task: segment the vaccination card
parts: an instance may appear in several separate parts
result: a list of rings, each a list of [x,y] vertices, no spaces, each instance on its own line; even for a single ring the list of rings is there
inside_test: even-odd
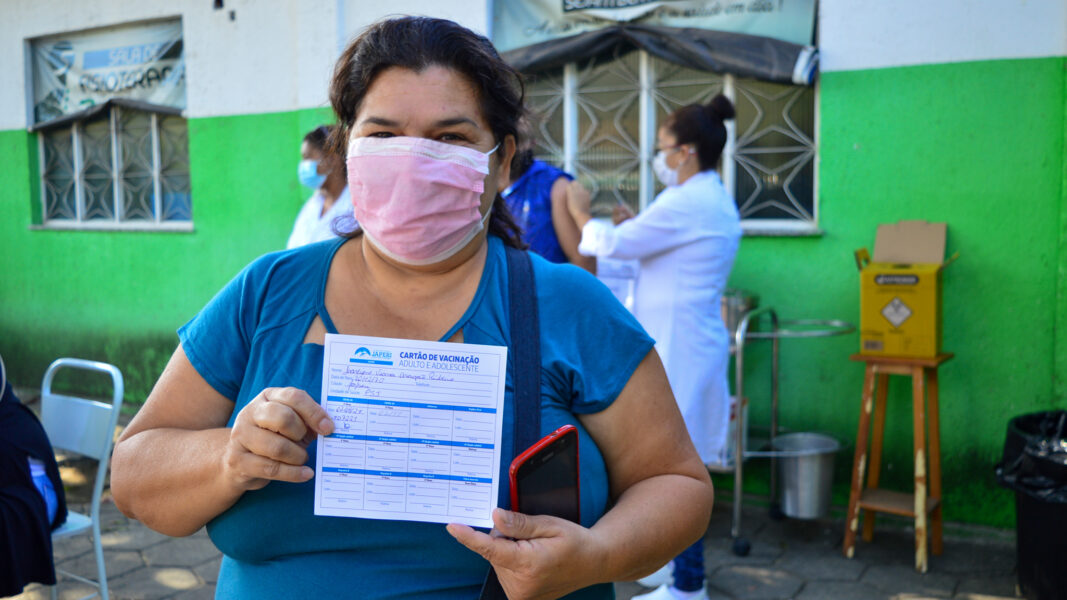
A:
[[[498,498],[507,347],[331,334],[325,336],[321,402],[336,426],[332,435],[317,437],[314,511],[315,515],[465,524],[478,527],[492,527],[491,514]]]

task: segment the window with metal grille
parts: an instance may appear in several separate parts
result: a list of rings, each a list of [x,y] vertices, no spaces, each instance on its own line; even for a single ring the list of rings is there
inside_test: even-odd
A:
[[[817,231],[817,208],[815,192],[815,95],[814,88],[766,82],[690,69],[656,58],[641,49],[624,54],[567,64],[562,70],[528,75],[527,99],[535,114],[536,156],[576,175],[592,191],[594,213],[607,214],[615,203],[622,202],[637,210],[648,205],[662,188],[650,169],[655,150],[657,124],[672,111],[689,103],[706,103],[721,92],[734,102],[738,117],[726,123],[728,135],[720,170],[725,186],[735,195],[746,234],[803,234]]]
[[[170,111],[143,110],[112,104],[88,118],[38,131],[43,223],[46,227],[86,229],[157,229],[188,230],[193,227],[189,177],[188,144],[186,120]]]

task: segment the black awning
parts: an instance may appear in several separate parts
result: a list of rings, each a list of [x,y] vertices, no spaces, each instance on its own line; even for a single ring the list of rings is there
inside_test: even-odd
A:
[[[118,106],[148,112],[170,115],[181,115],[183,109],[124,98],[110,98],[105,102],[43,122],[31,125],[28,129],[33,132],[53,129],[70,125],[75,122],[88,120],[106,111],[112,106]]]
[[[570,62],[642,48],[658,58],[693,69],[738,75],[773,82],[813,85],[818,53],[815,48],[766,37],[712,30],[639,24],[622,24],[519,48],[503,53],[503,58],[516,69],[529,73],[559,68]]]

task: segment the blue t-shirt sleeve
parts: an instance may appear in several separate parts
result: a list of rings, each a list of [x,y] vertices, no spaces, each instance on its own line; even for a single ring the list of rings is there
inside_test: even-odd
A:
[[[194,368],[214,389],[227,398],[236,401],[247,365],[259,300],[256,292],[263,288],[255,283],[261,261],[257,261],[245,268],[224,287],[215,296],[196,316],[177,331],[183,349]]]
[[[625,386],[636,368],[654,346],[654,342],[633,316],[600,281],[586,271],[572,265],[554,265],[536,256],[534,260],[542,335],[543,382],[556,390],[559,397],[570,400],[569,410],[578,415],[598,412],[610,406]]]

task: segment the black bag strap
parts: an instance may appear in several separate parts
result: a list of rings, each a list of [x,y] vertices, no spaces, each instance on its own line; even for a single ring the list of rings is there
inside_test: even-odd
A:
[[[514,392],[513,451],[516,456],[540,440],[540,383],[541,367],[539,318],[536,300],[536,290],[531,259],[527,252],[506,247],[506,255],[508,259],[511,344],[510,350],[513,355],[514,375]]]
[[[527,252],[506,246],[505,251],[507,260],[510,332],[510,353],[512,358],[514,395],[513,400],[513,458],[540,439],[540,375],[541,367],[540,344],[540,332],[536,298],[536,291],[531,258]],[[498,581],[495,571],[490,566],[479,600],[506,600],[506,596]],[[505,507],[510,508],[510,494],[505,494]]]

